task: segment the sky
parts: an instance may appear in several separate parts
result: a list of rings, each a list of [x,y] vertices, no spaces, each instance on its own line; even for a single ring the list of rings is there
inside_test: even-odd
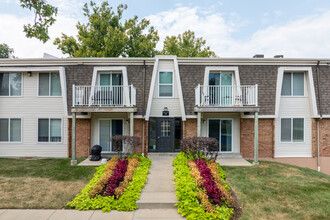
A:
[[[204,38],[208,46],[220,57],[251,57],[256,54],[264,54],[266,58],[276,55],[282,55],[286,58],[330,58],[330,0],[324,0],[211,0],[192,0],[188,1],[178,0],[131,0],[127,1],[109,0],[110,5],[115,8],[120,4],[128,4],[128,9],[124,11],[124,19],[128,19],[136,15],[141,19],[146,17],[158,31],[160,38],[157,49],[162,49],[162,44],[166,36],[178,35],[189,29],[195,32],[196,36]],[[70,36],[77,36],[76,25],[78,21],[83,22],[87,21],[83,14],[82,7],[88,0],[48,0],[49,3],[58,7],[57,21],[49,30],[51,40],[44,44],[39,40],[26,38],[23,29],[23,24],[32,23],[34,14],[26,9],[21,8],[18,0],[0,0],[0,43],[5,43],[14,49],[14,56],[21,58],[41,58],[45,52],[57,57],[67,57],[53,43],[54,39],[64,33]],[[104,1],[93,0],[99,4]]]

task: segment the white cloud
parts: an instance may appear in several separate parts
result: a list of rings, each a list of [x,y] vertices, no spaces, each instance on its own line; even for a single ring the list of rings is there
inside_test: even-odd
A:
[[[53,43],[54,38],[61,36],[61,32],[71,35],[75,36],[77,32],[75,25],[78,21],[74,19],[63,15],[58,17],[56,22],[49,30],[49,34],[51,38],[48,42],[44,44],[40,40],[34,39],[26,38],[25,33],[23,31],[23,25],[33,21],[32,17],[17,18],[16,16],[4,14],[0,14],[0,28],[1,32],[0,39],[0,43],[5,43],[14,49],[14,55],[20,58],[42,57],[43,53],[48,53],[60,57],[65,56],[56,47]]]
[[[247,24],[247,21],[243,21],[239,19],[232,21],[224,19],[223,15],[219,13],[209,14],[205,14],[199,13],[200,9],[197,7],[192,8],[186,7],[178,7],[173,10],[161,12],[147,17],[159,32],[160,38],[160,43],[156,46],[161,50],[164,37],[170,35],[177,35],[189,29],[195,32],[197,36],[201,36],[206,39],[207,43],[216,54],[221,57],[251,57],[255,54],[265,54],[266,57],[271,57],[277,54],[282,54],[286,57],[329,57],[330,45],[329,41],[330,31],[330,27],[329,23],[330,17],[330,11],[322,11],[315,15],[306,16],[305,18],[291,22],[281,26],[270,26],[254,33],[251,37],[247,37],[246,40],[237,40],[232,37],[232,33],[239,30],[241,26]]]

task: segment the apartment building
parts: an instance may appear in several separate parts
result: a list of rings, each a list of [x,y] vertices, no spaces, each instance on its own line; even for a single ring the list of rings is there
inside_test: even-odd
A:
[[[330,73],[329,60],[273,58],[178,58],[174,56],[157,56],[153,58],[76,58],[54,59],[0,59],[0,156],[31,157],[88,157],[92,146],[101,145],[103,154],[113,152],[110,138],[115,135],[133,135],[141,138],[142,143],[137,152],[147,154],[151,152],[172,152],[179,151],[179,142],[181,138],[196,136],[214,137],[219,140],[219,151],[222,155],[265,158],[306,166],[315,169],[325,169],[330,166],[330,142],[329,138],[330,114]]]

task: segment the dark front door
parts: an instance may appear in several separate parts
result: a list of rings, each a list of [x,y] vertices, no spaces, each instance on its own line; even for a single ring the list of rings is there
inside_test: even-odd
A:
[[[174,118],[157,118],[156,121],[156,137],[157,151],[160,152],[173,152],[174,150],[174,146],[175,122],[174,124],[175,120]]]

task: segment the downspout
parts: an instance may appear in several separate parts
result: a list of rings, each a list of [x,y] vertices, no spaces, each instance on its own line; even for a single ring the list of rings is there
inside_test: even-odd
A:
[[[144,59],[143,63],[144,67],[143,78],[143,101],[142,114],[146,115],[145,114],[145,89],[146,73],[146,62]],[[145,119],[143,120],[142,137],[142,156],[144,156],[145,146]]]
[[[320,83],[319,85],[320,80],[319,71],[319,67],[320,61],[318,60],[316,67],[317,80],[318,88],[318,101],[320,117],[318,121],[317,119],[317,163],[319,173],[320,171],[320,147],[319,130],[319,124],[321,119],[322,121],[322,110],[320,94]]]

